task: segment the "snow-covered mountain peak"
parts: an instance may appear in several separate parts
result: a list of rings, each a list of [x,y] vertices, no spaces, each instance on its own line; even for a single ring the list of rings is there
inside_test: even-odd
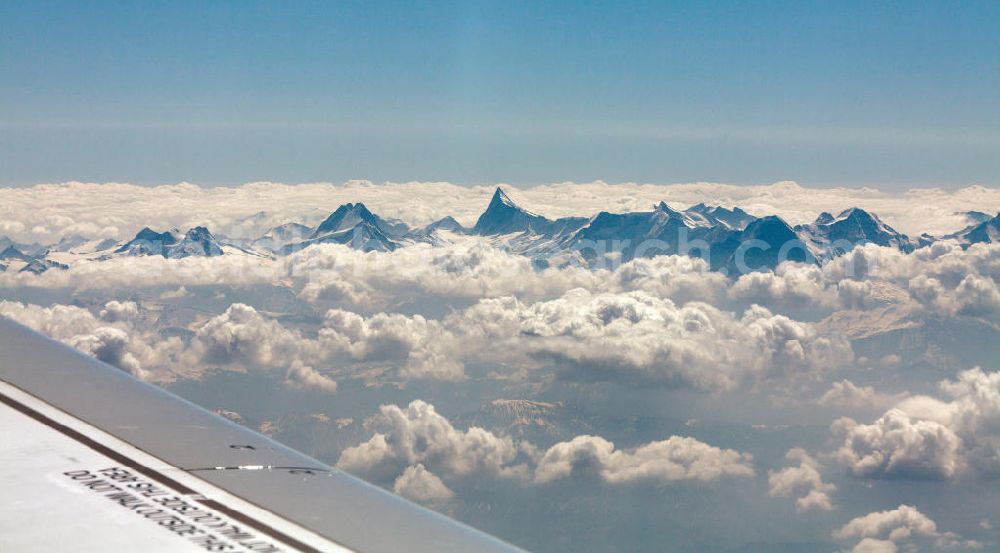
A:
[[[680,215],[680,212],[672,208],[664,201],[661,201],[657,204],[656,204],[654,209],[668,214],[673,214]]]
[[[12,245],[8,245],[0,254],[0,260],[15,260],[28,261],[31,257],[19,250],[16,246]]]
[[[944,237],[957,240],[965,245],[969,245],[979,243],[1000,243],[1000,212],[995,217],[989,218],[980,223],[971,225],[962,230]]]
[[[841,212],[835,218],[826,212],[822,213],[814,224],[797,227],[807,241],[815,245],[818,250],[827,250],[827,255],[836,256],[857,244],[872,243],[882,246],[895,247],[903,251],[912,251],[915,246],[909,237],[898,232],[875,215],[859,207],[852,207]]]
[[[316,229],[313,233],[314,238],[327,234],[338,232],[347,229],[352,228],[363,221],[373,225],[377,225],[376,217],[367,208],[362,202],[355,203],[347,203],[340,206],[323,221]]]
[[[223,255],[222,245],[206,227],[197,226],[190,229],[182,235],[176,229],[160,233],[146,227],[139,231],[134,238],[115,250],[114,253],[126,256],[138,256],[157,255],[169,258],[180,258],[194,256],[214,256]]]
[[[498,186],[495,191],[490,203],[490,207],[493,207],[495,205],[501,205],[516,209],[518,207],[508,195],[504,192],[502,188]]]
[[[700,203],[690,207],[684,212],[687,216],[696,221],[702,221],[709,226],[716,226],[721,225],[734,230],[742,230],[751,222],[756,218],[737,206],[732,209],[719,206],[710,206],[704,203]]]
[[[148,227],[144,227],[129,241],[114,251],[114,253],[129,256],[162,255],[164,248],[175,244],[178,240],[177,236],[173,233],[169,231],[161,233],[155,231]]]
[[[771,215],[759,218],[749,224],[744,231],[743,236],[750,239],[760,239],[769,243],[795,239],[797,236],[792,228],[780,217],[776,215]]]
[[[211,241],[216,239],[207,228],[203,226],[196,226],[186,232],[184,239],[194,241]]]
[[[846,210],[839,214],[835,221],[829,224],[832,236],[836,238],[845,238],[851,240],[867,240],[881,245],[885,245],[894,240],[905,240],[904,236],[883,222],[875,215],[855,206]]]
[[[340,206],[332,213],[316,228],[311,237],[315,239],[328,234],[337,233],[353,228],[362,223],[366,223],[375,227],[384,234],[393,238],[400,237],[406,234],[409,230],[408,226],[400,221],[383,219],[373,213],[362,203],[347,203]]]
[[[551,221],[541,216],[524,209],[515,204],[499,186],[495,192],[486,210],[482,213],[473,229],[476,234],[483,235],[495,235],[529,231],[537,233],[545,233],[551,228]]]
[[[258,249],[275,252],[288,244],[305,240],[312,232],[312,228],[306,225],[296,222],[292,222],[276,226],[271,228],[263,235],[253,241],[250,246]]]
[[[446,216],[423,227],[415,230],[408,234],[406,238],[414,239],[420,241],[426,241],[431,240],[434,235],[440,231],[446,231],[460,234],[464,234],[469,231],[460,224],[457,220],[450,216]]]
[[[866,224],[873,223],[877,224],[882,222],[875,216],[862,208],[852,207],[842,211],[836,218],[835,221],[851,220],[860,223]]]
[[[835,219],[831,213],[824,211],[816,219],[814,224],[819,225],[824,225],[832,223]]]
[[[222,245],[206,227],[198,226],[187,231],[183,239],[173,246],[166,249],[164,253],[164,257],[177,258],[196,256],[210,257],[223,255]]]
[[[965,212],[960,212],[955,214],[964,216],[970,226],[974,226],[990,220],[995,216],[981,211],[967,211]]]

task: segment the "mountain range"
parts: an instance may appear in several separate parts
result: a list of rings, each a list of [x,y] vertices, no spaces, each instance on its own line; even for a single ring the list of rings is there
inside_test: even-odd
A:
[[[548,218],[517,205],[502,188],[497,188],[485,210],[470,229],[449,216],[422,227],[412,228],[402,221],[379,217],[360,202],[341,205],[315,227],[296,222],[282,224],[253,239],[233,240],[215,235],[201,225],[181,233],[177,228],[159,232],[147,227],[123,243],[74,235],[49,246],[21,245],[0,236],[0,271],[19,270],[39,273],[52,268],[65,268],[75,255],[106,259],[114,257],[159,256],[170,259],[229,255],[284,256],[317,244],[341,244],[358,250],[387,252],[416,243],[440,245],[478,237],[509,251],[528,256],[538,266],[574,262],[593,267],[610,260],[619,262],[665,254],[684,254],[704,257],[713,269],[734,273],[770,269],[785,260],[821,264],[865,242],[909,252],[939,240],[954,240],[963,245],[1000,242],[1000,217],[972,211],[965,214],[969,225],[961,230],[938,238],[926,234],[912,238],[892,228],[875,214],[853,207],[835,215],[823,211],[813,223],[792,226],[777,215],[757,217],[737,207],[729,208],[701,203],[680,211],[661,201],[649,211],[618,213],[603,211],[589,217]]]

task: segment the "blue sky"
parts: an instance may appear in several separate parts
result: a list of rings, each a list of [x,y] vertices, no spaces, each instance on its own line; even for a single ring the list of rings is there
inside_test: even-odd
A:
[[[1000,5],[994,2],[377,2],[256,3],[242,2],[3,2],[0,6],[0,185],[70,180],[231,184],[254,180],[294,182],[353,178],[527,184],[567,180],[758,183],[789,179],[808,185],[869,185],[883,187],[997,185],[1000,165]]]

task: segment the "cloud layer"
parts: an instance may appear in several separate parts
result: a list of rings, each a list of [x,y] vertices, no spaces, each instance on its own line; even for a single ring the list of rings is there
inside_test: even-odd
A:
[[[83,183],[47,184],[24,188],[0,188],[0,216],[4,233],[22,241],[46,240],[76,234],[124,239],[146,225],[156,228],[188,228],[202,223],[214,231],[232,235],[260,235],[269,227],[291,221],[315,222],[341,204],[360,201],[382,216],[399,218],[413,224],[425,224],[450,214],[469,226],[488,203],[494,186],[460,186],[448,183],[417,182],[376,184],[365,181],[352,181],[339,185],[327,183],[288,185],[263,181],[230,188],[204,187],[187,183],[147,187],[116,183],[89,184]],[[522,189],[507,187],[512,197],[531,210],[550,217],[589,215],[605,210],[615,212],[645,210],[663,199],[681,208],[701,202],[742,207],[757,215],[779,214],[793,223],[811,222],[821,211],[837,211],[856,206],[876,212],[888,223],[909,234],[950,232],[964,227],[965,221],[957,212],[971,210],[995,212],[1000,209],[1000,190],[973,185],[950,193],[939,189],[917,189],[896,195],[869,188],[805,188],[789,181],[755,187],[708,183],[672,184],[597,183],[561,183]]]

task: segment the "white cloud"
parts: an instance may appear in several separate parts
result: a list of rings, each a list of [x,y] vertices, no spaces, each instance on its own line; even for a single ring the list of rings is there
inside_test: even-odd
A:
[[[816,459],[800,448],[792,448],[786,455],[787,461],[798,462],[798,466],[787,467],[777,471],[769,471],[769,496],[796,497],[795,503],[798,511],[822,510],[831,510],[833,506],[829,494],[836,490],[836,486],[832,484],[823,482],[819,464]]]
[[[208,320],[197,329],[188,356],[196,363],[207,366],[212,365],[287,369],[286,384],[295,387],[309,386],[328,391],[335,389],[335,383],[307,365],[335,361],[398,363],[405,377],[451,379],[462,377],[461,366],[447,356],[436,356],[433,348],[444,346],[437,340],[442,333],[438,323],[416,315],[411,317],[395,314],[377,314],[367,319],[354,313],[341,310],[329,310],[315,339],[308,338],[299,331],[287,328],[247,305],[238,303],[231,305],[225,312]]]
[[[137,303],[133,301],[121,301],[113,300],[106,303],[99,315],[101,319],[109,322],[126,321],[135,318],[139,313],[139,307]]]
[[[437,413],[433,405],[416,399],[404,409],[393,405],[383,405],[369,424],[379,430],[366,442],[343,451],[337,463],[337,467],[358,474],[373,476],[376,480],[390,480],[404,473],[406,467],[421,464],[434,473],[445,478],[460,478],[475,474],[496,477],[524,477],[526,466],[514,464],[520,450],[510,437],[498,436],[481,428],[473,427],[465,431],[457,429],[444,417]]]
[[[396,479],[393,485],[393,492],[420,503],[432,505],[444,502],[454,497],[454,492],[445,485],[442,480],[425,468],[423,464],[418,464],[406,468],[402,474]]]
[[[745,477],[753,475],[752,456],[728,449],[721,449],[687,437],[673,436],[665,440],[653,442],[628,450],[616,449],[612,442],[598,436],[578,436],[571,440],[553,445],[540,458],[535,474],[535,482],[545,483],[575,475],[597,477],[610,484],[622,484],[642,481],[665,482],[684,480],[711,481],[724,477]]]
[[[881,540],[873,538],[864,538],[850,550],[850,553],[896,553],[899,549],[894,542],[887,540]]]
[[[159,295],[160,299],[177,299],[189,296],[190,294],[184,286],[180,286],[180,287],[174,290],[168,290],[163,292]]]
[[[964,469],[970,466],[986,474],[1000,474],[1000,372],[988,372],[976,368],[961,372],[956,379],[940,382],[941,391],[951,400],[945,400],[924,396],[906,397],[871,425],[862,425],[849,418],[843,418],[835,422],[832,429],[845,440],[835,455],[854,475],[869,477],[955,478],[962,475]]]
[[[208,320],[196,331],[189,354],[202,363],[208,365],[235,365],[284,368],[306,355],[313,344],[297,332],[284,328],[281,324],[258,313],[253,307],[235,302],[223,313]]]
[[[73,336],[81,334],[87,334],[102,323],[94,318],[92,314],[85,309],[76,306],[58,305],[46,308],[30,304],[23,304],[18,302],[0,301],[0,314],[20,323],[57,340],[63,341]]]
[[[901,401],[907,394],[901,394],[889,395],[877,392],[872,386],[858,386],[849,380],[845,379],[833,383],[830,388],[817,400],[819,404],[847,409],[857,409],[886,408]]]
[[[341,352],[356,361],[392,362],[401,364],[401,375],[405,378],[433,378],[447,380],[456,380],[464,377],[463,366],[459,359],[461,352],[451,334],[437,321],[427,319],[420,315],[409,316],[380,313],[367,318],[346,310],[332,309],[326,315],[324,325],[319,331],[319,341],[325,354]]]
[[[58,340],[100,360],[118,367],[144,379],[159,379],[184,349],[178,338],[153,339],[132,327],[124,319],[118,319],[114,322],[99,319],[87,310],[76,306],[57,305],[47,307],[0,300],[0,316],[6,316],[54,339]],[[132,306],[106,304],[102,313],[113,318],[130,311]]]
[[[839,307],[841,302],[837,292],[837,283],[831,282],[821,267],[788,262],[780,265],[772,272],[752,272],[739,276],[729,289],[728,294],[730,298],[768,305],[804,306],[826,308]]]
[[[955,381],[943,381],[940,386],[945,395],[950,397],[951,401],[946,404],[947,412],[947,422],[963,440],[970,461],[981,470],[994,475],[1000,473],[1000,371],[988,372],[976,368],[961,372]],[[922,412],[926,416],[943,416],[934,412],[941,409],[932,402],[924,402]],[[904,403],[900,408],[918,411],[919,407],[915,403],[909,404]]]
[[[338,386],[336,381],[320,373],[313,368],[298,361],[292,363],[287,372],[284,384],[289,387],[297,389],[313,389],[330,393],[334,393]]]
[[[980,544],[971,540],[963,541],[956,534],[949,532],[939,532],[936,523],[916,508],[909,505],[901,505],[896,509],[870,513],[852,520],[839,529],[833,532],[833,536],[840,540],[861,539],[870,540],[866,545],[868,551],[893,550],[873,540],[881,540],[891,542],[895,544],[919,542],[924,540],[940,547],[956,547],[979,548]],[[877,545],[884,548],[878,550]],[[856,547],[854,551],[859,551]]]
[[[931,420],[915,420],[899,409],[891,409],[871,425],[862,425],[849,418],[838,419],[832,426],[834,433],[842,437],[844,441],[835,456],[853,475],[864,477],[949,479],[955,476],[962,467],[963,459],[961,455],[962,445],[961,439],[947,426]]]
[[[148,378],[148,374],[142,368],[140,363],[132,353],[128,351],[129,335],[121,329],[110,327],[95,328],[92,334],[72,336],[67,343],[78,350],[94,357],[101,361],[125,370],[141,378]]]

